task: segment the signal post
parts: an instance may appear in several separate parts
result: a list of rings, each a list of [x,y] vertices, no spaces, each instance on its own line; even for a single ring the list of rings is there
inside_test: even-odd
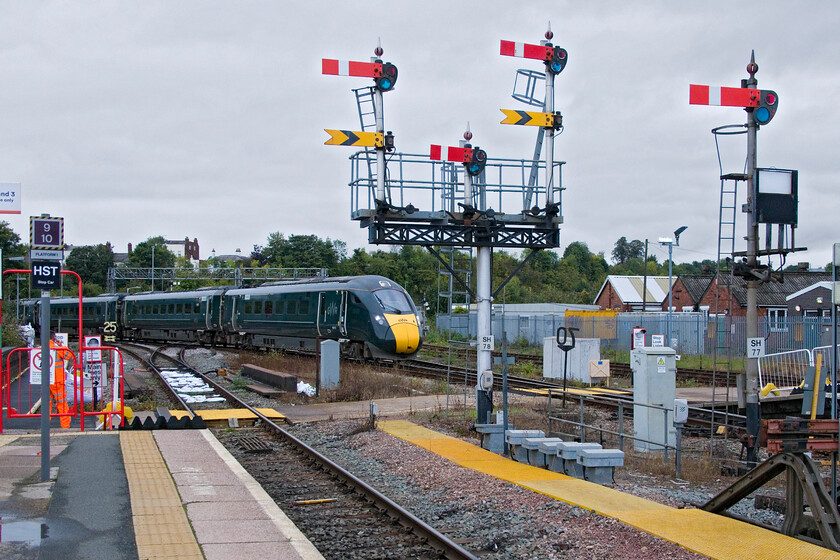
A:
[[[378,44],[372,63],[346,63],[325,58],[322,63],[323,74],[369,77],[375,79],[369,95],[373,98],[376,134],[328,129],[331,138],[326,144],[363,146],[375,149],[375,173],[371,164],[371,151],[366,150],[351,156],[351,218],[368,230],[370,244],[420,245],[432,253],[477,305],[477,356],[476,369],[477,423],[488,422],[492,407],[493,384],[491,314],[492,302],[510,279],[541,249],[553,249],[559,247],[559,226],[562,222],[559,172],[564,162],[554,162],[553,135],[561,129],[562,119],[554,110],[554,76],[564,69],[568,56],[566,51],[548,42],[553,36],[549,29],[540,45],[502,41],[500,54],[538,60],[544,63],[547,76],[545,112],[504,111],[509,124],[540,126],[540,134],[550,131],[544,161],[522,159],[488,159],[485,151],[470,144],[473,135],[468,130],[458,148],[432,145],[427,154],[392,153],[386,163],[385,152],[394,151],[393,136],[385,133],[382,93],[392,90],[397,77],[396,66],[381,61],[382,49]],[[493,247],[532,250],[516,270],[493,291],[491,271]],[[475,291],[437,251],[441,248],[477,248]],[[361,104],[359,90],[355,90],[363,129],[367,128]],[[545,186],[538,185],[537,171],[544,166]],[[392,200],[390,187],[395,185],[401,200]],[[409,176],[415,169],[426,170],[427,176]],[[517,182],[508,182],[504,176],[512,170]],[[364,200],[373,198],[373,207],[364,207]],[[510,211],[510,200],[522,205]],[[522,184],[522,178],[529,176],[529,184]],[[408,199],[415,196],[424,200]]]
[[[760,263],[759,258],[763,256],[782,255],[806,249],[794,247],[794,233],[797,223],[797,171],[762,169],[757,167],[757,132],[760,126],[768,124],[774,116],[778,107],[779,98],[775,91],[758,89],[755,75],[759,69],[753,52],[746,68],[750,78],[742,80],[741,88],[690,85],[689,104],[741,107],[747,112],[746,134],[747,138],[747,167],[745,176],[736,176],[736,180],[747,180],[747,203],[743,210],[747,215],[747,251],[733,253],[733,257],[743,257],[743,262],[734,262],[732,274],[745,278],[747,291],[746,340],[759,338],[758,321],[757,291],[760,284],[775,280],[771,266]],[[758,357],[754,357],[747,351],[745,383],[743,388],[747,426],[747,463],[750,468],[756,465],[760,423]],[[787,178],[781,178],[781,182],[788,181],[787,193],[779,193],[778,182],[774,187],[774,194],[763,194],[760,184],[761,173],[784,172]],[[759,243],[759,223],[767,224],[766,249],[761,249]],[[771,224],[779,225],[778,248],[771,248]],[[723,181],[730,176],[722,176]],[[790,232],[784,231],[789,226]]]

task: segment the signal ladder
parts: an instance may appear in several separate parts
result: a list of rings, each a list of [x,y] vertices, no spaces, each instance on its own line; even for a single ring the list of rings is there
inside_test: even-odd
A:
[[[376,125],[374,95],[374,87],[364,87],[353,90],[356,100],[361,129],[364,133],[368,131],[376,132]],[[368,150],[364,152],[368,170],[369,184],[376,186],[377,170],[375,154],[375,150]],[[386,198],[389,203],[391,199],[390,191],[386,178]]]

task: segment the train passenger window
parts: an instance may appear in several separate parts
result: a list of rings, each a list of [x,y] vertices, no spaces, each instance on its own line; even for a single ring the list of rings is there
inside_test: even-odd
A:
[[[176,311],[175,309],[176,314],[183,314],[183,305],[182,303],[178,303],[177,305],[176,303]]]
[[[187,315],[188,314],[192,313],[192,304],[188,303],[184,304],[184,311]]]
[[[156,304],[155,303],[152,307],[152,314],[156,315],[159,311],[159,306]]]
[[[257,314],[262,314],[263,303],[262,301],[258,301],[254,303],[254,313]]]
[[[265,304],[265,314],[272,314],[273,312],[273,302],[271,301],[266,301]]]
[[[253,311],[253,306],[251,301],[247,301],[245,304],[244,312],[247,314],[251,314]]]
[[[168,313],[170,314],[174,314],[174,304],[170,303],[169,305],[168,303]]]
[[[304,315],[308,313],[309,311],[309,300],[307,299],[303,299],[305,300],[300,301],[299,308],[299,314]]]
[[[285,310],[285,301],[280,300],[282,301],[279,301],[275,302],[275,313],[280,315],[284,314]]]
[[[286,303],[287,314],[292,315],[296,315],[297,313],[298,302],[295,300],[291,300]]]
[[[196,313],[200,313],[200,302],[196,301],[198,302],[195,302],[194,311]]]

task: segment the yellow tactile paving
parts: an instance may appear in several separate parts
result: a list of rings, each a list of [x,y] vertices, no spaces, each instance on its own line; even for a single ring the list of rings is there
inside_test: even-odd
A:
[[[229,418],[246,419],[255,419],[257,416],[247,409],[209,409],[197,411],[197,414],[202,417],[205,421],[220,420],[225,420]],[[256,410],[268,418],[282,420],[286,417],[275,409],[269,408],[257,408]],[[169,410],[170,413],[173,417],[180,418],[189,414],[185,411],[179,410]]]
[[[150,431],[128,431],[119,433],[131,501],[133,522],[139,558],[152,560],[173,559],[202,560],[203,556],[183,508],[179,494]]]
[[[378,421],[378,427],[389,434],[429,450],[460,465],[602,514],[711,558],[725,560],[775,560],[781,558],[788,560],[840,560],[840,555],[827,549],[725,517],[694,509],[676,509],[602,486],[512,461],[463,441],[427,429],[407,421]]]

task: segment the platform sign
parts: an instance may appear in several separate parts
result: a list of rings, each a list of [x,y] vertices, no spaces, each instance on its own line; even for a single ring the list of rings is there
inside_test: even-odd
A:
[[[62,250],[64,247],[64,218],[60,217],[34,216],[30,216],[30,249],[51,250]]]
[[[646,329],[638,327],[632,330],[632,349],[642,348],[645,347],[645,337]]]
[[[760,337],[754,338],[747,338],[747,358],[759,358],[765,356],[765,342],[764,338]]]
[[[40,348],[35,348],[29,353],[30,359],[29,369],[30,373],[30,385],[41,385],[42,381],[42,352]],[[48,361],[50,373],[50,384],[55,383],[55,361],[56,355],[55,351],[50,351],[49,359]]]
[[[0,214],[21,214],[21,183],[0,183]]]
[[[374,147],[384,147],[384,134],[380,132],[367,132],[343,130],[324,129],[331,136],[325,143],[325,145],[355,146]]]
[[[44,290],[58,289],[61,287],[60,278],[61,267],[59,261],[31,261],[32,270],[31,277],[32,288]]]
[[[654,347],[664,347],[665,345],[665,335],[652,335],[651,340],[651,346]]]

